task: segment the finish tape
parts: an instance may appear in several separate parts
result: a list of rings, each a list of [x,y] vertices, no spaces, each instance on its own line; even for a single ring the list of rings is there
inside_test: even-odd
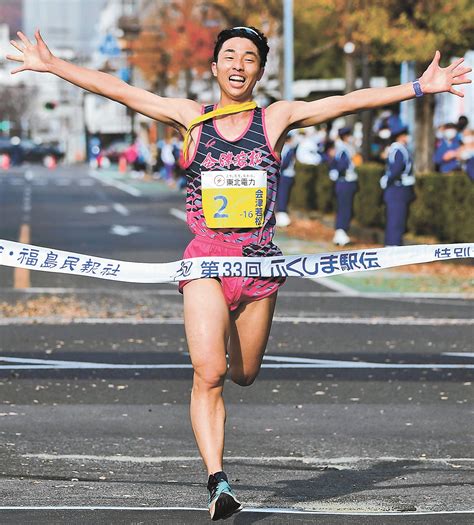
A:
[[[315,278],[341,274],[396,267],[412,264],[452,259],[470,258],[474,257],[474,243],[419,245],[397,247],[373,248],[317,254],[263,257],[201,257],[166,263],[142,263],[116,260],[41,247],[0,239],[0,265],[57,273],[90,277],[116,281],[139,283],[163,283],[194,279],[214,277],[288,277]]]

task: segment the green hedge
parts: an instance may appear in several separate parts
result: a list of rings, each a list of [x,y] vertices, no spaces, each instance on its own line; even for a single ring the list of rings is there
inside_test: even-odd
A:
[[[431,173],[418,176],[415,187],[416,199],[411,205],[408,221],[408,231],[414,234],[436,236],[440,241],[457,242],[472,242],[474,238],[474,223],[473,219],[474,199],[474,186],[465,173],[458,172],[449,175],[436,173]],[[328,171],[326,165],[312,166],[297,164],[296,169],[297,174],[291,195],[290,204],[291,209],[329,213],[335,211],[335,200],[333,185],[328,176]],[[384,167],[379,164],[369,163],[358,167],[359,179],[359,189],[354,200],[354,218],[360,226],[384,228],[385,208],[379,183]]]

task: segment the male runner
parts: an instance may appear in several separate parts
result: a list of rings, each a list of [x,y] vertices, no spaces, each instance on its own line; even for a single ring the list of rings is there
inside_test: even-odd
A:
[[[220,97],[216,106],[203,107],[192,100],[165,98],[130,85],[113,76],[74,65],[52,55],[38,31],[35,44],[19,31],[20,43],[10,41],[20,54],[6,57],[22,64],[11,73],[29,70],[51,73],[87,90],[119,102],[138,112],[174,127],[185,135],[188,190],[186,202],[188,225],[196,237],[186,249],[185,257],[222,255],[269,256],[281,253],[272,242],[274,226],[274,208],[280,165],[279,153],[289,130],[318,124],[345,114],[392,104],[429,93],[448,92],[462,96],[453,86],[469,82],[461,77],[472,70],[461,65],[462,57],[446,68],[439,67],[440,54],[437,50],[432,62],[418,81],[387,88],[362,89],[342,96],[335,96],[311,102],[277,101],[265,110],[251,104],[254,86],[262,78],[269,48],[265,36],[254,27],[236,27],[221,32],[217,39],[211,68],[220,88]],[[241,506],[229,486],[223,467],[225,409],[222,395],[224,380],[228,371],[232,380],[243,387],[252,384],[258,374],[269,334],[278,288],[283,283],[281,278],[222,277],[180,282],[184,298],[185,329],[194,372],[190,411],[194,434],[209,475],[209,509],[212,520],[223,519],[240,510]],[[194,123],[203,113],[214,118]]]

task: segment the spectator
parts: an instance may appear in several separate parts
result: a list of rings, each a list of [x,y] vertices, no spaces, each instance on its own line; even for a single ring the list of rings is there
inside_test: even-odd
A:
[[[443,137],[435,151],[433,159],[438,171],[442,173],[446,173],[460,169],[460,164],[458,159],[459,155],[459,149],[461,145],[461,140],[457,135],[458,133],[456,124],[452,123],[449,123],[444,126]]]
[[[468,118],[464,115],[461,115],[458,119],[457,126],[456,124],[459,136],[460,134],[460,138],[462,138],[462,135],[465,130],[466,130],[469,123],[469,122]]]
[[[474,181],[474,130],[470,129],[464,129],[462,137],[463,144],[460,149],[460,153],[459,157],[462,164],[462,167],[469,177],[471,181]]]
[[[174,185],[174,169],[176,160],[174,155],[174,151],[172,142],[170,138],[166,138],[161,149],[161,159],[163,163],[163,166],[165,182],[169,185]]]
[[[286,137],[284,145],[281,154],[281,173],[278,186],[276,209],[276,225],[282,227],[287,226],[292,222],[287,212],[287,207],[295,177],[295,172],[296,152],[298,147],[294,133],[290,132]]]
[[[350,238],[347,233],[349,229],[352,216],[353,200],[358,187],[357,182],[358,177],[355,168],[353,160],[355,156],[355,151],[352,145],[351,127],[343,127],[338,132],[339,140],[337,140],[335,147],[335,154],[329,165],[329,176],[331,180],[335,182],[335,190],[337,205],[336,213],[335,232],[333,239],[333,244],[344,246],[350,242]]]
[[[304,130],[303,138],[299,142],[296,154],[296,160],[303,164],[316,166],[320,164],[322,160],[320,152],[320,144],[324,139],[321,133],[317,133],[314,127],[309,127]]]
[[[412,157],[407,147],[410,137],[408,133],[408,128],[404,126],[393,132],[391,137],[394,141],[391,145],[389,150],[385,173],[380,180],[381,187],[384,191],[383,196],[386,207],[385,246],[398,246],[403,244],[402,238],[405,231],[409,205],[414,198],[414,192],[413,187],[415,183],[415,178],[413,175],[413,164]]]

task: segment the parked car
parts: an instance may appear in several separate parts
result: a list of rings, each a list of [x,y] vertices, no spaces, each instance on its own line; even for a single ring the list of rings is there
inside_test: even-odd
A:
[[[21,139],[19,144],[21,151],[22,160],[26,162],[45,164],[49,157],[54,157],[56,162],[64,158],[64,152],[58,145],[50,143],[43,143],[39,144],[29,139]],[[11,157],[13,153],[15,146],[10,138],[6,137],[0,137],[0,155],[7,154]]]
[[[35,163],[39,162],[44,164],[48,157],[53,157],[57,161],[64,159],[64,152],[58,145],[50,143],[43,143],[39,144],[27,139],[23,139],[21,142],[21,146],[23,150],[24,161]]]

